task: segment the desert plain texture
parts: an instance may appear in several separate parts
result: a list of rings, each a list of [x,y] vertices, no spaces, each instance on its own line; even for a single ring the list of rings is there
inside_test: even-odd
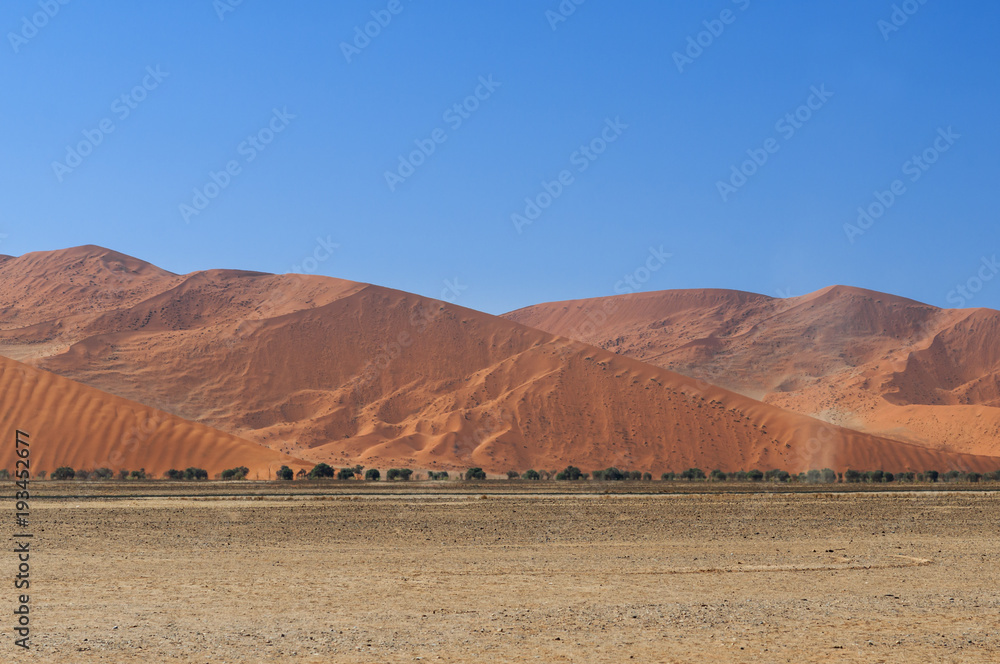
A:
[[[425,661],[464,662],[992,662],[1000,648],[1000,573],[993,562],[1000,553],[1000,498],[990,491],[663,493],[656,482],[632,484],[628,493],[569,491],[545,482],[532,494],[513,484],[391,486],[357,492],[339,487],[287,496],[267,485],[201,485],[195,492],[163,491],[154,483],[93,487],[48,483],[36,509],[33,662],[402,662]]]

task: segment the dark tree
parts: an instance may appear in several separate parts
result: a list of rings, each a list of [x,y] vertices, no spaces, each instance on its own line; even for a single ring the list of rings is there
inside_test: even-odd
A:
[[[536,470],[530,469],[523,473],[522,478],[526,480],[540,480],[541,478],[540,474]]]
[[[381,475],[378,469],[372,468],[365,471],[365,480],[370,481],[376,481],[380,480]]]
[[[277,472],[276,476],[278,480],[289,481],[294,480],[294,472],[291,468],[286,465],[282,465]]]
[[[334,469],[326,463],[318,463],[309,471],[308,475],[309,479],[315,479],[330,478],[334,477],[335,473]]]
[[[70,467],[60,467],[51,473],[51,479],[56,480],[65,480],[74,479],[76,472]]]
[[[470,468],[466,471],[465,476],[466,480],[486,480],[486,475],[482,468],[474,467],[475,468]]]

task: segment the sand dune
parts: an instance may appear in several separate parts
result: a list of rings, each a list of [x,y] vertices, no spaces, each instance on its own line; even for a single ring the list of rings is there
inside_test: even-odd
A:
[[[907,299],[866,290],[835,286],[799,298],[777,299],[755,294],[717,290],[671,291],[539,305],[507,314],[506,318],[557,334],[569,336],[649,363],[707,380],[781,407],[857,429],[934,448],[1000,456],[1000,312],[985,309],[943,310]]]
[[[333,463],[449,469],[478,465],[495,472],[576,465],[588,470],[612,465],[657,473],[695,466],[728,470],[780,467],[795,471],[826,467],[907,470],[964,468],[990,471],[1000,466],[999,459],[934,451],[833,426],[649,364],[486,314],[407,293],[337,279],[212,270],[178,277],[136,264],[134,273],[153,275],[126,291],[148,293],[99,310],[77,306],[68,294],[61,307],[72,319],[35,317],[19,328],[1,316],[0,353],[16,352],[28,362],[70,378],[306,459]],[[85,248],[71,251],[84,267],[107,250]],[[0,282],[9,268],[27,272],[23,257],[0,264]],[[51,277],[50,296],[59,292],[58,277]],[[749,305],[767,298],[740,294]],[[47,259],[59,265],[61,251]],[[698,320],[676,323],[694,327]]]
[[[45,371],[41,371],[0,356],[0,427],[5,443],[0,454],[0,467],[13,470],[15,463],[14,430],[26,431],[30,436],[30,470],[33,475],[42,470],[51,471],[60,466],[91,470],[100,468],[136,470],[142,468],[157,478],[170,468],[202,467],[212,475],[227,468],[247,466],[251,477],[269,478],[283,463],[295,468],[308,467],[305,463],[248,441],[106,393]]]

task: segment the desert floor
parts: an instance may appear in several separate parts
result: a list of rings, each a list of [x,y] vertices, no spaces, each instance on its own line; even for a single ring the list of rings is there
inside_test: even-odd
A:
[[[32,501],[31,653],[14,648],[8,624],[0,660],[54,662],[623,662],[1000,662],[1000,498],[993,492],[607,494],[425,489],[388,492],[390,488],[320,495],[204,495],[145,496],[117,489],[76,497],[77,489],[32,486],[47,497]],[[8,585],[8,606],[16,598]]]

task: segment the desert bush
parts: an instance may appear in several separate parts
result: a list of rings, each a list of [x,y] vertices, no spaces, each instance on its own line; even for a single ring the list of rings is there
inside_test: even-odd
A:
[[[37,471],[36,476],[37,479],[41,479],[43,480],[46,478],[47,472],[46,470],[39,470],[41,471]]]
[[[846,483],[857,483],[861,482],[863,478],[863,474],[860,472],[852,469],[848,469],[844,475],[844,479]]]
[[[337,473],[337,479],[342,481],[346,480],[350,480],[354,478],[355,474],[355,468],[341,468]]]
[[[821,475],[821,481],[824,483],[836,483],[837,479],[837,476],[836,472],[829,468],[825,468],[820,471]]]
[[[710,472],[709,477],[710,480],[715,482],[722,481],[726,481],[727,477],[725,473],[719,469],[715,469]]]
[[[387,480],[390,481],[397,480],[399,476],[399,469],[395,468],[390,468],[387,472]]]
[[[627,479],[633,481],[637,481],[641,480],[642,475],[641,471],[627,471]]]
[[[821,474],[819,470],[814,469],[810,470],[806,473],[806,482],[813,484],[819,483],[821,479]]]
[[[765,480],[773,482],[780,482],[782,483],[790,481],[791,477],[790,473],[784,470],[777,469],[769,471],[765,475]]]
[[[520,479],[520,473],[514,470],[508,470],[506,474],[507,474],[507,478],[510,480],[515,480]]]
[[[224,470],[220,476],[222,480],[241,480],[245,479],[249,471],[249,469],[243,466]]]
[[[522,473],[522,478],[526,480],[540,480],[541,478],[540,474],[536,470],[530,469]]]
[[[326,463],[318,463],[309,471],[308,475],[309,479],[317,479],[330,478],[334,477],[335,473],[334,469]]]
[[[380,471],[374,468],[369,468],[365,473],[365,481],[379,481],[381,477]]]
[[[993,481],[1000,481],[1000,470],[995,471],[985,474],[983,477],[984,480]]]
[[[69,467],[60,467],[52,472],[51,479],[56,480],[66,480],[73,479],[76,473],[73,468]]]
[[[276,473],[276,479],[284,481],[290,481],[294,480],[294,472],[291,468],[286,465],[282,465]]]
[[[121,480],[127,480],[129,476],[129,471],[126,469],[120,469],[118,472],[118,479]]]
[[[652,479],[652,474],[648,472],[646,472],[642,474],[642,480],[645,481],[651,481]]]
[[[449,475],[448,471],[428,471],[428,479],[433,480],[445,480],[449,479]]]
[[[922,475],[922,481],[925,481],[933,483],[937,482],[939,478],[939,473],[935,470],[926,470]]]
[[[894,474],[890,472],[886,471],[884,474],[883,479],[884,482],[889,483],[893,482],[896,479]]]
[[[676,481],[677,477],[676,473],[670,472],[666,472],[661,474],[661,481]]]
[[[398,478],[403,481],[409,481],[413,473],[412,469],[406,468],[401,468],[398,472]]]
[[[939,477],[939,480],[945,482],[951,482],[960,481],[964,479],[964,474],[960,471],[956,470],[952,470],[945,473]]]
[[[689,468],[681,473],[680,476],[681,479],[690,480],[703,480],[707,478],[704,471],[699,468]]]
[[[170,480],[181,480],[185,477],[183,471],[176,469],[170,469],[164,473],[164,478]]]
[[[627,474],[614,467],[610,467],[604,470],[597,470],[592,472],[591,474],[594,480],[609,481],[619,481],[627,479]]]
[[[114,476],[114,472],[108,468],[102,467],[95,470],[91,473],[91,478],[97,480],[111,480]]]
[[[966,475],[966,480],[973,483],[978,483],[982,478],[982,474],[975,472],[971,472]]]
[[[0,480],[9,480],[11,476],[10,471],[7,469],[0,469]]]
[[[762,481],[763,477],[763,472],[759,470],[755,469],[747,472],[747,480],[755,482]]]
[[[585,477],[580,469],[574,466],[570,465],[556,475],[555,479],[561,481],[575,481]]]
[[[184,470],[184,480],[208,480],[208,472],[204,469],[194,467],[190,467]]]
[[[470,468],[466,471],[464,476],[466,480],[486,480],[486,474],[483,469],[478,467],[473,467],[475,468]]]
[[[91,471],[83,469],[79,469],[75,471],[74,479],[79,480],[86,480],[90,478]]]
[[[144,468],[140,469],[131,471],[128,476],[128,479],[133,480],[144,480],[149,479]]]

